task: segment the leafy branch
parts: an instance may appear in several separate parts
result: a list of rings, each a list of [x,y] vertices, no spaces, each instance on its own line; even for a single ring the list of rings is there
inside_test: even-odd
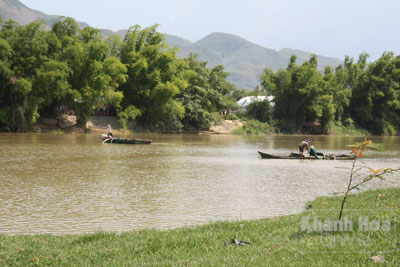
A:
[[[379,179],[384,180],[384,176],[388,174],[392,174],[394,172],[400,172],[400,168],[393,169],[391,168],[383,168],[376,170],[372,168],[368,168],[372,173],[367,176],[360,182],[353,184],[353,180],[354,176],[361,168],[357,168],[357,162],[358,158],[363,157],[365,152],[371,148],[374,148],[371,140],[365,140],[361,143],[356,143],[355,145],[351,145],[352,149],[351,154],[355,155],[352,166],[348,184],[346,192],[344,194],[339,215],[339,220],[341,220],[345,202],[350,192],[355,189],[359,190],[360,186],[374,179]]]

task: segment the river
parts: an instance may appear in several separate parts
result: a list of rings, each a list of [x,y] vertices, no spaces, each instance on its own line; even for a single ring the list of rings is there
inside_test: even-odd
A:
[[[0,233],[15,234],[49,233],[60,234],[70,233],[75,234],[98,231],[126,231],[147,228],[167,229],[181,226],[202,224],[214,221],[252,219],[297,213],[303,211],[306,202],[320,196],[345,191],[350,171],[351,161],[263,160],[258,158],[257,150],[287,156],[291,151],[297,152],[297,146],[303,136],[256,136],[162,135],[156,134],[135,136],[154,140],[151,145],[102,144],[100,136],[95,134],[11,133],[0,133]],[[400,167],[400,137],[373,137],[372,141],[384,144],[386,152],[371,152],[363,161],[372,168]],[[312,136],[311,141],[319,151],[330,153],[347,153],[350,149],[346,145],[361,141],[362,137]],[[399,186],[400,182],[399,174],[388,176],[386,181],[374,181],[369,187]]]

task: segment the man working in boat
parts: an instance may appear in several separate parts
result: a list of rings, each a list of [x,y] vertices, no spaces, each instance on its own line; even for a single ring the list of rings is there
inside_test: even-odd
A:
[[[310,140],[311,139],[307,138],[303,140],[299,145],[299,153],[300,157],[304,157],[303,152],[304,154],[304,150],[305,148],[307,152],[308,151],[310,150],[309,146]]]
[[[107,126],[107,138],[113,138],[113,136],[111,126],[109,123]]]
[[[314,145],[311,145],[310,148],[309,152],[310,156],[314,156],[317,159],[321,159],[322,156],[322,159],[326,159],[327,158],[327,154],[326,156],[325,154],[321,152],[317,152],[317,151]]]
[[[313,156],[317,159],[319,159],[319,157],[317,153],[316,149],[314,145],[311,145],[310,148],[309,152],[310,156]]]

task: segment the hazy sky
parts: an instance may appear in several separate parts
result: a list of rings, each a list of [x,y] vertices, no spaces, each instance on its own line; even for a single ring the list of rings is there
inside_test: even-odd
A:
[[[178,36],[192,41],[196,41],[213,32],[223,32],[240,36],[254,43],[273,49],[290,48],[303,50],[326,56],[336,57],[342,60],[346,54],[356,58],[364,51],[371,55],[372,60],[379,58],[384,51],[393,51],[396,55],[400,54],[400,35],[397,30],[400,24],[400,0],[394,0],[216,0],[67,0],[20,0],[30,8],[36,9],[48,14],[70,16],[82,22],[86,22],[93,27],[110,29],[115,31],[125,29],[136,24],[146,27],[156,23],[161,25],[160,32]]]

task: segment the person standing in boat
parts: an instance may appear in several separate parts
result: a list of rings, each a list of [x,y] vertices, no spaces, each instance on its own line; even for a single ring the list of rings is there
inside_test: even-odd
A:
[[[308,138],[304,139],[299,145],[299,153],[300,157],[304,157],[303,152],[304,154],[304,150],[309,151],[310,149],[309,145],[310,143],[310,139]]]
[[[107,127],[107,137],[109,138],[113,138],[112,129],[110,124],[108,124]]]

